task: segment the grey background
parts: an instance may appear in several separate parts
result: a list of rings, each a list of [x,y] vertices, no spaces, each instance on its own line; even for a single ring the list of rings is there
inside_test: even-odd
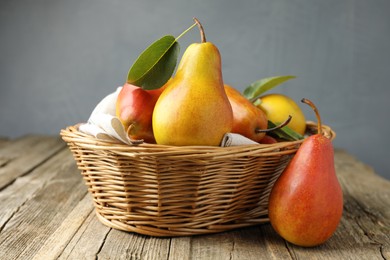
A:
[[[245,1],[207,0],[189,1],[177,0],[161,1],[89,0],[1,0],[0,8],[0,136],[16,137],[31,133],[56,135],[63,127],[85,121],[98,101],[125,81],[128,70],[141,51],[153,41],[166,34],[178,35],[192,24],[192,17],[198,17],[205,28],[207,39],[217,45],[222,55],[224,81],[241,90],[256,79],[278,75],[296,75],[297,78],[277,88],[274,92],[285,93],[298,102],[304,96],[317,104],[325,124],[330,125],[338,134],[334,146],[345,149],[375,169],[380,175],[390,178],[389,147],[389,116],[390,32],[390,0],[285,0]],[[199,41],[198,30],[193,30],[180,40],[181,55],[190,42]],[[308,119],[314,121],[314,115],[308,107],[301,105]]]

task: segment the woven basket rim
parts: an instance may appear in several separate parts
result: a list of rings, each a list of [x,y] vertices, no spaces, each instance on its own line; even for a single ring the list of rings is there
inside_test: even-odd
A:
[[[119,140],[113,139],[111,140],[99,139],[93,136],[82,132],[78,130],[79,126],[83,123],[78,123],[78,124],[66,127],[65,129],[61,129],[60,134],[65,141],[77,141],[81,145],[93,146],[96,149],[106,149],[122,151],[133,150],[147,150],[151,151],[155,149],[159,150],[183,152],[185,153],[189,152],[201,154],[206,152],[208,153],[217,152],[217,153],[225,151],[230,153],[233,151],[259,149],[272,151],[276,149],[282,149],[286,147],[290,147],[302,143],[305,139],[294,141],[283,141],[272,144],[253,144],[234,146],[227,147],[215,146],[181,146],[163,145],[147,143],[134,144],[134,145],[124,143]],[[322,125],[323,134],[328,138],[332,140],[336,139],[336,133],[327,125]],[[306,121],[307,129],[307,134],[311,135],[317,131],[317,123],[310,121]]]

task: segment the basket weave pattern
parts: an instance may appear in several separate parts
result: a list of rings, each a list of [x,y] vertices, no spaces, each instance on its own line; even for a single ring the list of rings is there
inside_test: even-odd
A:
[[[302,141],[285,142],[269,145],[250,145],[231,147],[180,147],[143,144],[135,146],[99,140],[78,131],[75,125],[61,131],[62,138],[66,141],[75,159],[94,202],[97,216],[102,223],[112,228],[154,236],[181,236],[214,233],[267,222],[268,197],[272,186],[298,148]],[[332,138],[335,134],[329,127],[323,126],[324,132]],[[315,129],[315,124],[308,122],[309,131]]]

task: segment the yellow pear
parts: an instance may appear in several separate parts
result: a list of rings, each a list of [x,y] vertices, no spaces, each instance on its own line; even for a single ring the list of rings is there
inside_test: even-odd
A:
[[[169,83],[159,98],[154,108],[152,122],[153,130],[157,144],[182,146],[189,145],[201,145],[216,146],[220,144],[224,134],[231,131],[233,122],[233,117],[231,105],[225,92],[221,68],[221,59],[219,51],[215,45],[210,42],[206,42],[203,29],[200,23],[195,19],[201,32],[202,42],[191,44],[184,53],[180,62],[175,76]]]
[[[291,129],[302,135],[306,134],[305,133],[306,127],[306,121],[305,116],[303,112],[295,101],[289,97],[285,95],[279,94],[273,93],[275,94],[268,94],[260,97],[261,102],[258,108],[262,109],[266,114],[268,119],[272,122],[277,124],[284,121],[288,115],[292,115],[292,119],[288,125]]]

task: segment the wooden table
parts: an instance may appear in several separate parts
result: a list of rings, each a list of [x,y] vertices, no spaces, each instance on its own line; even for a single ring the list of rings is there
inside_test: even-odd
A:
[[[190,237],[158,238],[123,232],[109,228],[100,223],[95,216],[92,201],[71,154],[60,137],[32,135],[13,140],[0,139],[0,259],[171,259],[371,259],[390,259],[390,182],[376,175],[371,168],[363,164],[344,151],[337,150],[335,156],[336,170],[343,189],[345,202],[343,217],[335,235],[323,245],[313,248],[301,248],[286,242],[277,235],[269,224],[265,224],[216,234]]]

